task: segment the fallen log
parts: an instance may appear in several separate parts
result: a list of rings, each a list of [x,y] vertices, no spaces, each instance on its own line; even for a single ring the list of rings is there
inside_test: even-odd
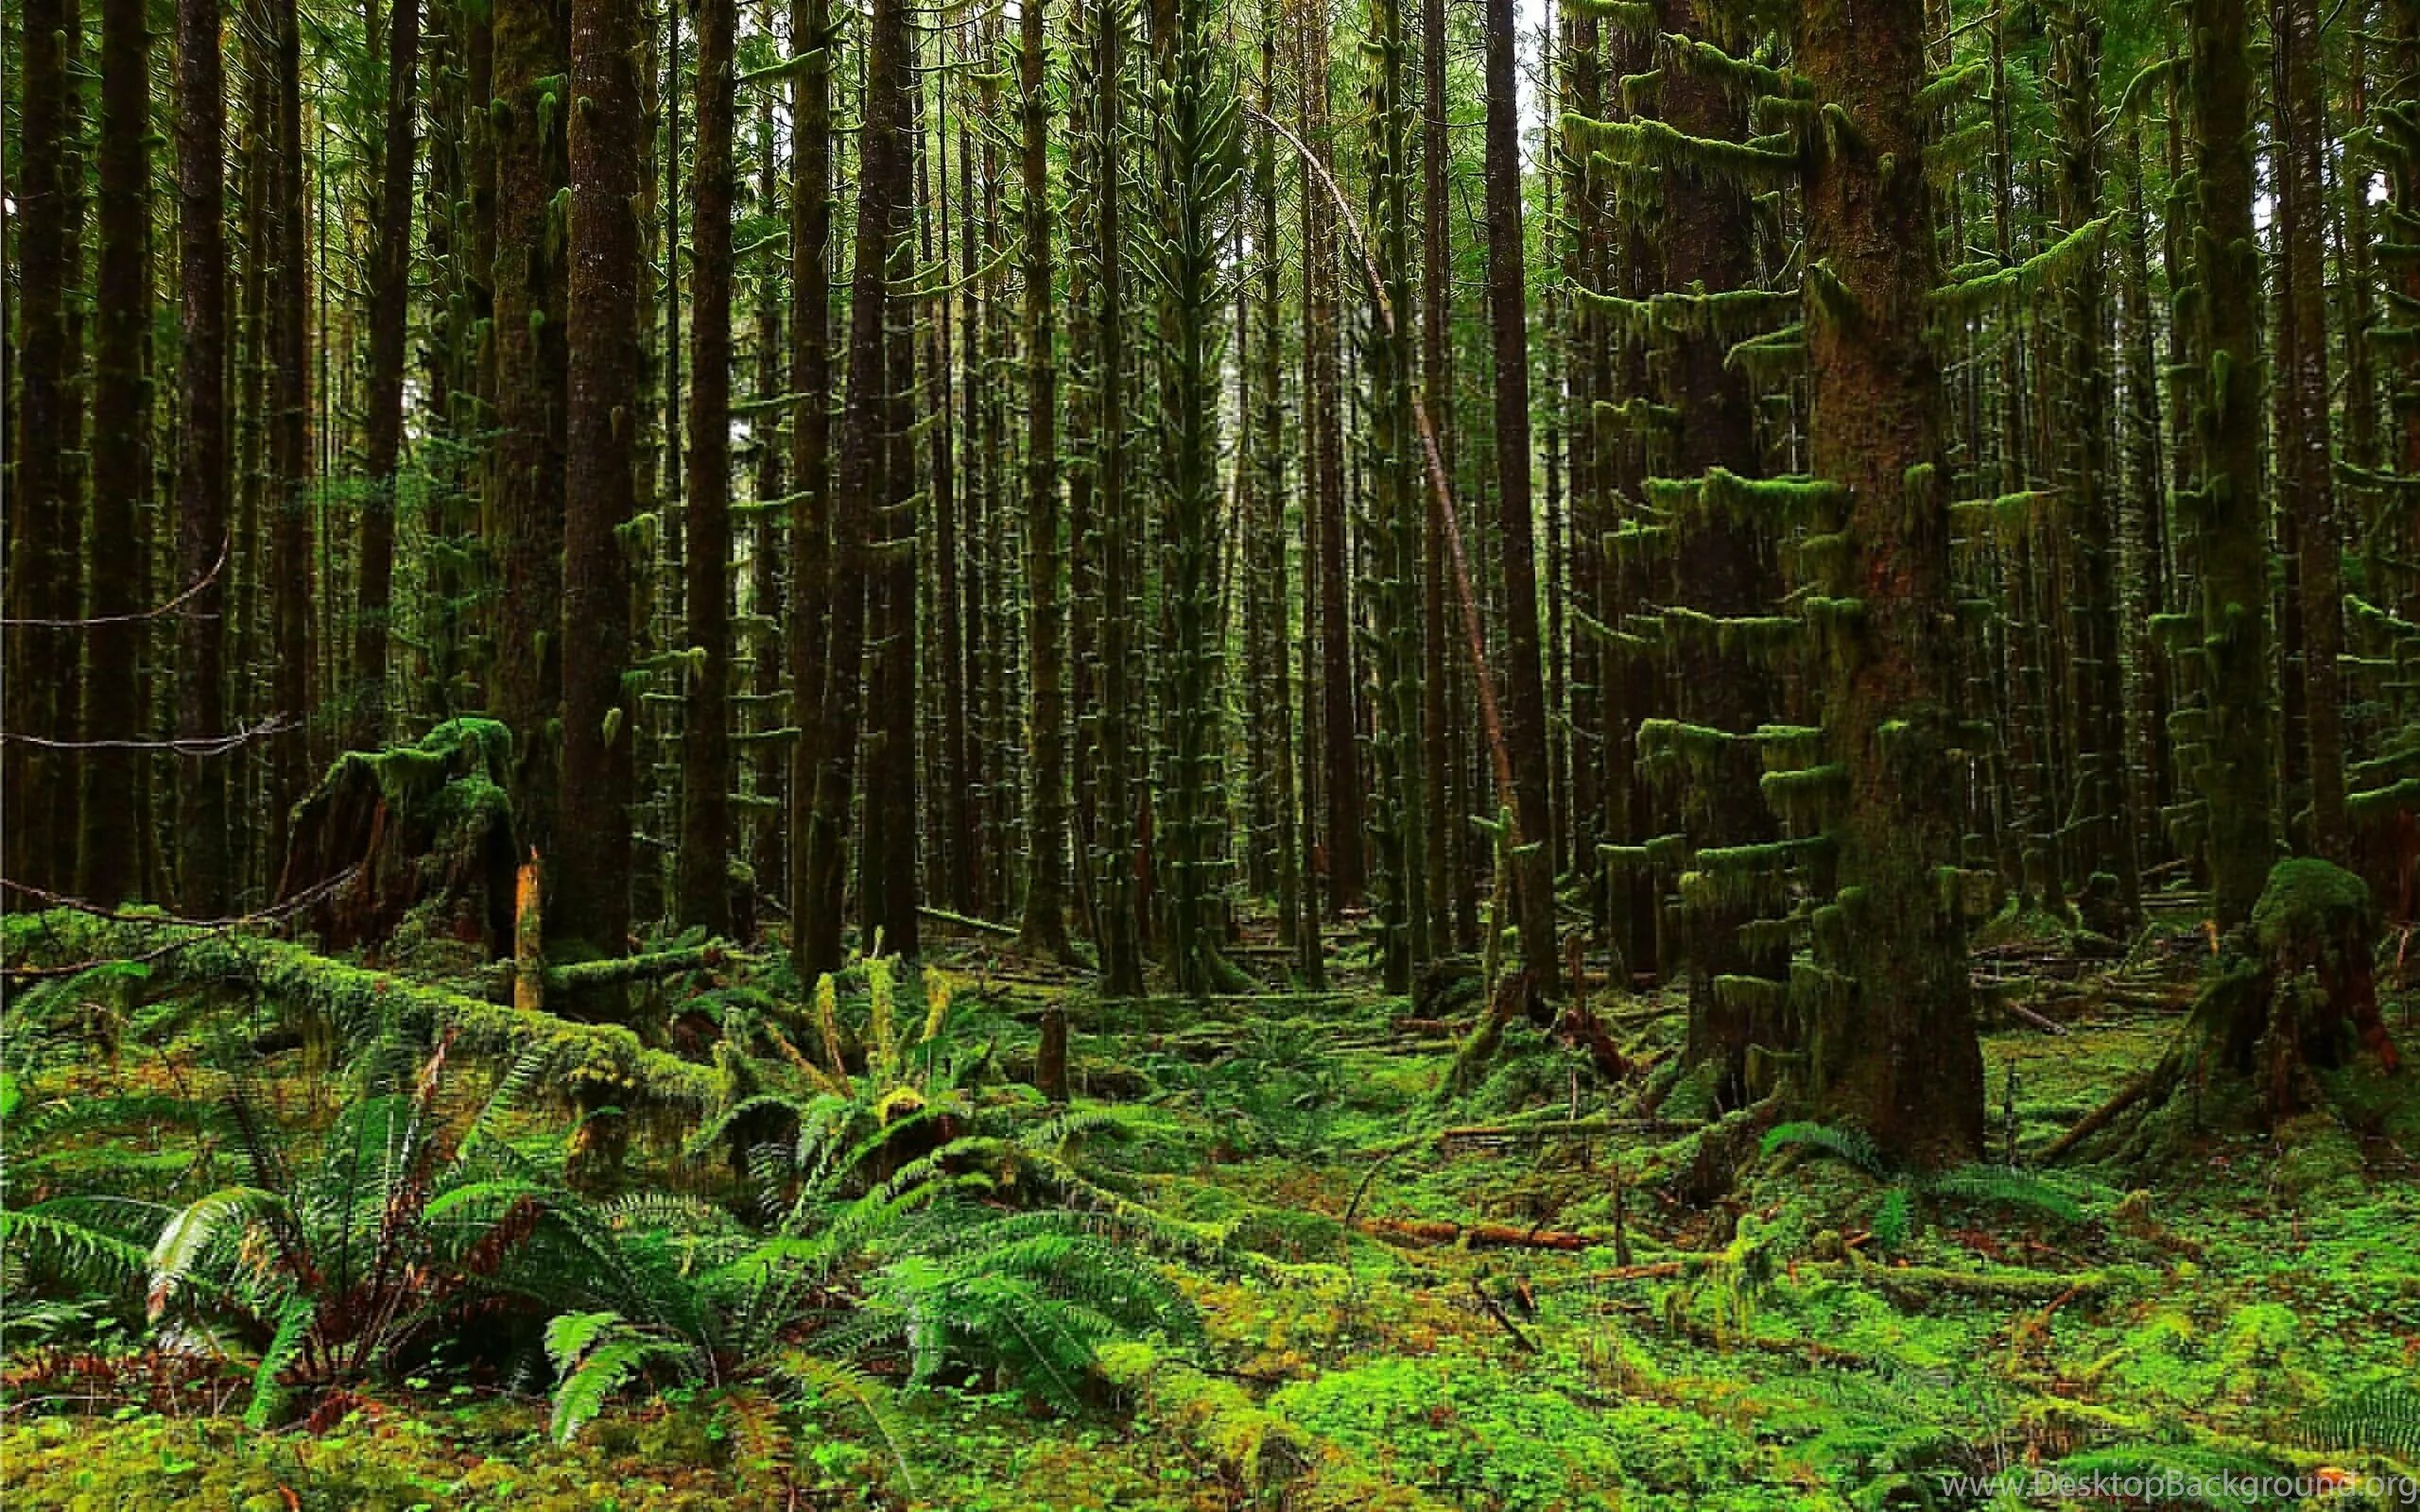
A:
[[[1661,1135],[1679,1136],[1704,1127],[1703,1122],[1676,1120],[1605,1118],[1547,1120],[1533,1123],[1456,1126],[1443,1129],[1438,1136],[1440,1150],[1449,1150],[1457,1144],[1535,1143],[1552,1139],[1579,1138],[1616,1134]]]
[[[1486,1222],[1467,1224],[1438,1220],[1363,1218],[1357,1226],[1376,1237],[1401,1239],[1419,1244],[1475,1247],[1525,1248],[1575,1252],[1594,1246],[1602,1241],[1574,1232],[1529,1228]]]
[[[582,989],[665,977],[749,959],[725,943],[717,941],[698,946],[624,956],[549,966],[543,972],[546,999],[553,1000]],[[518,980],[515,962],[508,960],[489,967],[490,991],[509,999]]]
[[[527,1053],[548,1057],[544,1084],[556,1091],[632,1107],[678,1108],[695,1112],[713,1108],[724,1093],[719,1071],[645,1045],[631,1029],[622,1024],[579,1022],[548,1013],[523,1010],[409,977],[324,957],[289,942],[178,924],[107,919],[65,912],[27,918],[43,924],[9,936],[78,957],[134,958],[166,943],[182,947],[154,964],[153,985],[222,983],[263,995],[291,1011],[311,1016],[349,1038],[372,1036],[391,1017],[436,1033],[452,1033],[458,1051],[510,1059]]]

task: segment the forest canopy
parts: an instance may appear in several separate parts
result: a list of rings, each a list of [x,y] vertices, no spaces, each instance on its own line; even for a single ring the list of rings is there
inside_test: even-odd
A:
[[[2420,845],[2420,4],[2405,0],[9,0],[5,15],[6,510],[0,521],[0,1475],[32,1505],[1683,1507],[2153,1501],[2218,1476],[2221,1503],[2420,1496],[2420,1107],[2408,1072]]]

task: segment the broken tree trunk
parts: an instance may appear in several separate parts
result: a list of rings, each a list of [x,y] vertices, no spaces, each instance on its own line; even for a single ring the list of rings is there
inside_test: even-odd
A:
[[[505,954],[513,942],[517,851],[508,789],[511,741],[506,727],[490,719],[461,718],[440,725],[413,746],[345,753],[331,765],[315,790],[294,810],[277,898],[282,902],[326,889],[303,916],[328,951],[382,947],[416,915],[424,934],[476,944],[490,959]]]

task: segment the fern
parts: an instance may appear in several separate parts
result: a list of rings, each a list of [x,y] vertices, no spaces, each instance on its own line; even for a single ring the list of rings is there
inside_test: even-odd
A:
[[[48,1203],[23,1210],[0,1210],[0,1252],[22,1255],[42,1270],[86,1290],[112,1293],[147,1274],[152,1257],[143,1246],[78,1220],[63,1210],[66,1203]]]
[[[163,1228],[148,1256],[149,1281],[148,1309],[155,1319],[164,1311],[177,1289],[190,1279],[216,1236],[227,1222],[282,1203],[277,1194],[252,1187],[231,1187],[205,1195],[174,1214]]]
[[[2357,1450],[2394,1454],[2408,1459],[2420,1459],[2420,1389],[2405,1382],[2380,1381],[2340,1401],[2306,1414],[2299,1426],[2301,1437],[2313,1448],[2334,1450]]]
[[[275,1333],[255,1368],[252,1390],[244,1418],[247,1427],[256,1431],[271,1426],[287,1396],[281,1376],[297,1359],[317,1322],[317,1309],[307,1297],[298,1297],[289,1299],[281,1313]]]
[[[1769,1156],[1784,1149],[1807,1148],[1831,1156],[1878,1179],[1886,1178],[1889,1171],[1880,1152],[1872,1138],[1860,1130],[1840,1128],[1814,1122],[1795,1122],[1779,1125],[1767,1133],[1762,1143],[1762,1152]]]
[[[1923,1184],[1927,1195],[2025,1209],[2069,1225],[2083,1222],[2085,1215],[2081,1205],[2070,1195],[2039,1177],[1999,1167],[1979,1164],[1962,1167],[1926,1178]]]

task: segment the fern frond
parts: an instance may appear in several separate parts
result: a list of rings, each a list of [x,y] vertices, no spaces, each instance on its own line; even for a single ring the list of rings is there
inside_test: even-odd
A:
[[[255,1368],[251,1394],[244,1418],[246,1427],[257,1431],[273,1426],[287,1394],[280,1378],[299,1356],[318,1319],[318,1308],[309,1298],[298,1296],[288,1299],[278,1314],[277,1329]]]
[[[1983,1163],[1958,1168],[1927,1178],[1924,1184],[1927,1195],[2023,1208],[2071,1225],[2084,1221],[2083,1209],[2071,1195],[2037,1177]]]
[[[2334,1450],[2357,1450],[2394,1454],[2406,1459],[2420,1459],[2420,1390],[2406,1382],[2381,1380],[2345,1400],[2308,1413],[2299,1425],[2300,1435],[2311,1447]]]
[[[1787,1148],[1809,1148],[1840,1160],[1879,1179],[1888,1172],[1879,1149],[1870,1136],[1861,1130],[1844,1129],[1814,1122],[1791,1122],[1777,1125],[1766,1134],[1760,1149],[1768,1156]]]
[[[253,1187],[225,1188],[196,1200],[168,1220],[148,1256],[149,1281],[148,1311],[155,1319],[164,1312],[176,1287],[187,1280],[224,1224],[255,1212],[285,1211],[285,1200],[275,1194]]]

